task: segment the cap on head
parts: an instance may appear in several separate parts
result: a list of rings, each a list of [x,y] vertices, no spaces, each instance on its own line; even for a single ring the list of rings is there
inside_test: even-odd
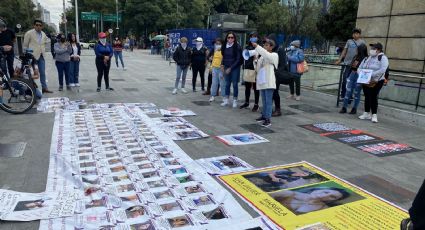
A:
[[[290,45],[297,46],[295,47],[300,47],[301,44],[300,40],[295,40],[291,42]]]
[[[376,43],[372,43],[368,45],[371,47],[382,51],[383,49],[383,45],[381,43],[377,42]]]
[[[353,33],[357,33],[361,34],[361,29],[359,28],[354,28],[352,32]]]
[[[101,31],[98,35],[98,36],[101,40],[101,38],[106,38],[106,33],[102,32]]]
[[[203,39],[200,37],[198,37],[193,41],[198,42],[203,42]]]

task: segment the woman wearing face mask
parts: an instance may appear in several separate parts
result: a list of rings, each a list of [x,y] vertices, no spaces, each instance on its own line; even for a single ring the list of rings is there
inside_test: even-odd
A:
[[[222,46],[221,51],[223,56],[222,65],[221,67],[224,74],[224,77],[226,81],[225,96],[223,99],[223,103],[221,103],[221,106],[226,106],[229,104],[230,88],[233,84],[233,102],[232,107],[237,109],[238,101],[237,102],[238,94],[238,86],[240,70],[240,61],[242,52],[241,48],[237,42],[236,35],[234,32],[228,32],[226,36],[225,44]]]
[[[257,55],[252,55],[254,56],[249,57],[249,59],[244,61],[244,70],[243,79],[245,83],[245,103],[240,106],[240,110],[241,109],[249,107],[249,103],[251,91],[252,88],[254,91],[254,98],[255,100],[254,105],[252,109],[252,112],[257,112],[259,108],[259,105],[258,107],[260,93],[258,89],[257,91],[255,79],[256,78],[256,74],[254,66],[254,61],[257,57]],[[248,52],[255,49],[252,45],[252,43],[257,43],[258,40],[257,33],[254,32],[250,34],[250,37],[246,47],[245,46],[245,50],[248,50]]]
[[[59,91],[63,91],[63,78],[65,74],[65,81],[67,89],[67,91],[71,89],[69,81],[69,77],[70,57],[72,52],[72,48],[68,41],[67,42],[64,34],[59,34],[57,37],[58,42],[54,44],[55,58],[55,64],[58,72],[59,86]]]
[[[211,92],[211,96],[209,100],[210,102],[214,101],[214,100],[217,95],[219,84],[220,86],[221,90],[221,94],[224,98],[225,94],[225,89],[226,83],[221,68],[221,64],[223,57],[221,51],[222,43],[223,43],[221,38],[215,38],[214,50],[211,55],[212,62],[211,67],[212,65],[212,81]]]
[[[121,40],[120,40],[117,36],[113,42],[113,49],[116,65],[118,69],[119,67],[118,60],[119,58],[123,69],[124,71],[125,69],[123,59],[122,51],[123,49],[123,45]]]
[[[76,35],[72,33],[71,33],[69,34],[68,35],[68,39],[70,42],[72,49],[70,65],[69,78],[70,86],[73,87],[78,87],[80,86],[79,81],[79,66],[80,62],[81,48],[80,44],[76,41]]]
[[[177,92],[180,79],[182,80],[181,85],[181,91],[184,93],[188,93],[185,89],[185,84],[187,72],[188,71],[191,60],[191,50],[187,45],[188,41],[186,37],[182,37],[180,40],[180,44],[176,49],[173,55],[173,59],[176,63],[176,73],[177,73],[175,82],[175,86],[173,91],[172,94],[176,94]]]
[[[205,69],[207,64],[208,48],[203,45],[203,38],[199,37],[195,39],[195,48],[192,49],[191,60],[191,64],[193,76],[192,79],[192,84],[193,92],[196,92],[196,82],[198,71],[201,79],[201,87],[202,91],[205,91]]]
[[[371,79],[369,84],[363,84],[362,86],[365,97],[364,107],[365,111],[363,115],[359,116],[359,119],[366,120],[370,120],[375,123],[379,122],[377,116],[378,102],[378,96],[380,91],[384,84],[385,80],[385,76],[387,69],[389,65],[388,59],[383,52],[383,48],[382,44],[378,42],[379,43],[370,44],[371,49],[369,52],[369,57],[363,60],[358,69],[368,69],[373,70]]]
[[[294,78],[291,81],[289,85],[290,89],[290,95],[286,98],[290,99],[294,99],[298,101],[301,99],[300,96],[300,87],[301,74],[297,72],[297,64],[303,62],[304,60],[304,55],[303,50],[299,48],[301,43],[299,40],[295,40],[290,43],[290,50],[287,54],[288,61],[289,65],[289,71],[293,74]],[[295,86],[295,91],[294,88],[294,84]]]
[[[106,42],[106,35],[103,31],[98,34],[99,40],[95,47],[94,52],[95,50],[96,59],[95,61],[98,75],[97,76],[97,92],[101,92],[101,83],[103,77],[104,79],[107,92],[108,91],[113,91],[114,89],[109,86],[109,73],[111,62],[111,58],[113,54],[113,50],[110,44]]]
[[[272,51],[276,46],[276,42],[270,39],[266,39],[264,44],[264,48],[260,46],[256,43],[252,43],[253,47],[254,47],[256,52],[261,56],[258,61],[254,63],[257,71],[257,75],[256,86],[260,92],[262,100],[262,116],[256,119],[257,122],[263,122],[262,126],[267,127],[271,125],[272,106],[273,102],[273,93],[276,88],[276,81],[274,69],[278,66],[279,60],[278,54]]]

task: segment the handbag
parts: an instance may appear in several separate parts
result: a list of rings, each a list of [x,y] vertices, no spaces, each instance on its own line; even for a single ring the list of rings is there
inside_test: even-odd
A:
[[[304,60],[303,62],[297,63],[297,73],[302,74],[308,72],[308,63]]]
[[[254,70],[248,69],[244,69],[243,76],[243,80],[246,82],[255,82],[256,80],[256,71]]]
[[[279,68],[281,69],[275,69],[275,71],[276,83],[279,84],[289,85],[294,78],[293,74],[283,68]]]

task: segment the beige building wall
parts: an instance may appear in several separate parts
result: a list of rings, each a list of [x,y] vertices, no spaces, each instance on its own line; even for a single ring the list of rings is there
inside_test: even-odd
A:
[[[362,29],[362,35],[367,43],[380,42],[384,45],[384,51],[390,59],[390,69],[410,71],[421,72],[425,72],[425,0],[359,0],[359,5],[357,17],[357,27]]]

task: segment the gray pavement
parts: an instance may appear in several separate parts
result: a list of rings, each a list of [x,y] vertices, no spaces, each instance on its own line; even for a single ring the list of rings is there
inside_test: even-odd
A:
[[[362,121],[351,115],[340,115],[333,104],[316,97],[303,97],[301,102],[285,100],[287,87],[283,85],[281,94],[283,110],[296,113],[272,119],[271,134],[260,134],[268,139],[271,143],[245,146],[229,147],[211,137],[206,139],[177,142],[193,159],[230,154],[234,154],[256,167],[262,167],[302,161],[307,161],[407,209],[424,178],[425,172],[425,156],[423,151],[381,158],[367,154],[333,140],[321,136],[297,126],[319,122],[338,122],[395,141],[409,144],[417,149],[425,149],[424,135],[425,127],[417,127],[403,121],[387,117],[379,117],[380,123],[376,124],[366,121]],[[246,110],[222,108],[217,101],[205,106],[196,105],[192,101],[207,101],[209,96],[203,96],[201,92],[172,95],[171,90],[174,85],[175,65],[170,65],[159,56],[149,55],[147,51],[124,52],[124,59],[127,70],[117,69],[114,63],[110,73],[111,87],[115,88],[114,92],[96,92],[96,73],[93,50],[83,52],[80,70],[81,92],[65,91],[57,92],[57,75],[52,57],[47,57],[47,70],[49,89],[56,91],[48,97],[64,96],[73,99],[84,99],[89,103],[124,102],[152,102],[163,108],[174,107],[192,110],[199,115],[186,119],[211,136],[226,134],[248,132],[239,125],[246,124],[254,124],[259,114]],[[0,187],[23,192],[41,192],[45,189],[49,158],[50,144],[54,114],[38,114],[10,115],[0,111],[0,143],[10,143],[22,141],[28,142],[23,156],[19,158],[0,158]],[[38,229],[38,221],[24,223],[8,222],[0,222],[0,230],[13,229]],[[287,106],[297,104],[313,105],[329,111],[325,113],[306,113]],[[242,205],[255,217],[255,212],[244,204]],[[243,96],[243,85],[239,90],[241,100]],[[191,90],[191,81],[187,80],[187,88]],[[191,79],[191,71],[188,75]]]

